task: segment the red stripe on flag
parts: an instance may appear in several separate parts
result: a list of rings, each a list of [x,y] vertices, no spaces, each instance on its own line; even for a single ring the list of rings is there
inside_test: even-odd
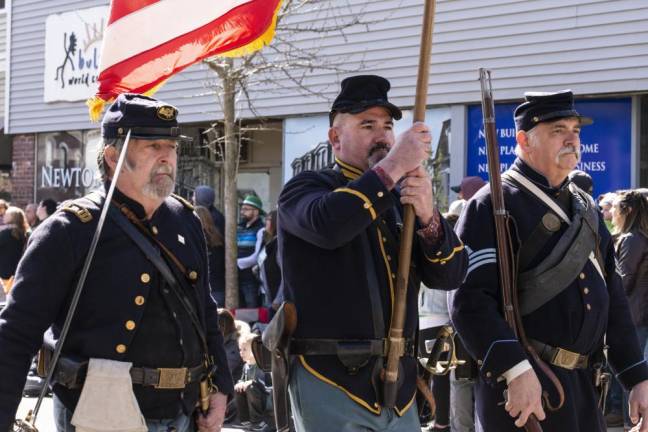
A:
[[[123,17],[136,11],[143,8],[158,2],[161,0],[113,0],[112,2],[109,20],[108,25],[109,25]]]
[[[232,50],[248,44],[263,35],[271,24],[280,0],[256,0],[240,6],[206,25],[112,66],[101,72],[99,76],[99,88],[96,94],[106,101],[123,92],[144,93],[192,64],[205,58]]]

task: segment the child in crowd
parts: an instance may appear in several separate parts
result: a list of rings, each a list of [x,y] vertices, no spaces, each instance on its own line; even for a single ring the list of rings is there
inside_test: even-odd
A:
[[[241,356],[244,362],[243,371],[241,378],[235,385],[235,397],[241,425],[245,427],[247,431],[264,432],[272,432],[275,430],[272,416],[271,395],[271,388],[267,386],[269,379],[266,375],[257,365],[252,352],[252,340],[259,335],[252,333],[243,333],[239,340],[239,344]]]

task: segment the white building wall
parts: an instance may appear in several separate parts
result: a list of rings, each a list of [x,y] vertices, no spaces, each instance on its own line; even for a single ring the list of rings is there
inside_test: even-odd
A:
[[[493,70],[495,97],[499,100],[519,99],[526,89],[545,90],[571,88],[579,95],[648,91],[648,1],[638,0],[437,0],[428,105],[471,103],[478,101],[477,67],[487,67]],[[347,30],[345,37],[318,33],[290,37],[291,42],[300,46],[318,47],[317,58],[340,62],[348,72],[314,69],[305,74],[304,84],[319,95],[301,93],[295,84],[282,77],[270,84],[264,75],[255,78],[250,92],[258,115],[282,117],[325,113],[338,89],[339,80],[364,64],[362,71],[381,74],[393,81],[391,96],[397,104],[407,108],[413,104],[419,46],[422,0],[320,0],[313,3],[327,9],[322,12],[309,11],[289,18],[290,25],[306,25],[313,22],[339,22],[356,16],[370,23]],[[43,98],[44,22],[49,14],[108,4],[108,0],[13,0],[11,15],[11,31],[8,133],[15,133],[92,128],[83,102],[63,102],[44,104]],[[182,122],[207,121],[223,117],[208,81],[216,78],[205,65],[196,65],[170,80],[157,96],[179,106]],[[239,115],[247,117],[254,115],[242,104]]]

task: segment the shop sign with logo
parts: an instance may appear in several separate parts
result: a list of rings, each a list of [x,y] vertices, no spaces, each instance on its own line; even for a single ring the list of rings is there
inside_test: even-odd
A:
[[[69,101],[80,101],[85,100],[94,95],[98,86],[97,80],[99,72],[101,45],[109,10],[109,6],[103,6],[58,14],[49,15],[46,20],[44,84],[44,102]]]

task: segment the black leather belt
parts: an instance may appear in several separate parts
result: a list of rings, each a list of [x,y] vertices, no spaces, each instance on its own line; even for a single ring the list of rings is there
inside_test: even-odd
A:
[[[145,368],[131,367],[130,373],[133,384],[153,387],[157,389],[183,389],[189,384],[200,381],[205,374],[205,369],[203,365],[189,368],[185,367],[181,368]],[[88,362],[70,362],[60,361],[53,376],[53,382],[70,389],[77,389],[82,387],[86,377],[87,372]]]
[[[531,339],[528,340],[540,357],[542,359],[550,364],[570,370],[577,369],[587,369],[589,365],[589,356],[570,351],[559,347],[554,347],[544,343]]]
[[[290,346],[290,354],[297,355],[328,355],[351,354],[378,356],[387,356],[387,348],[386,339],[367,339],[363,340],[343,339],[300,338],[291,339]],[[406,338],[405,343],[404,356],[414,357],[416,354],[416,346],[413,340]]]
[[[204,375],[205,369],[202,365],[191,368],[131,368],[130,373],[133,384],[137,384],[145,386],[151,386],[158,389],[184,389],[189,384],[195,382],[200,381]]]

